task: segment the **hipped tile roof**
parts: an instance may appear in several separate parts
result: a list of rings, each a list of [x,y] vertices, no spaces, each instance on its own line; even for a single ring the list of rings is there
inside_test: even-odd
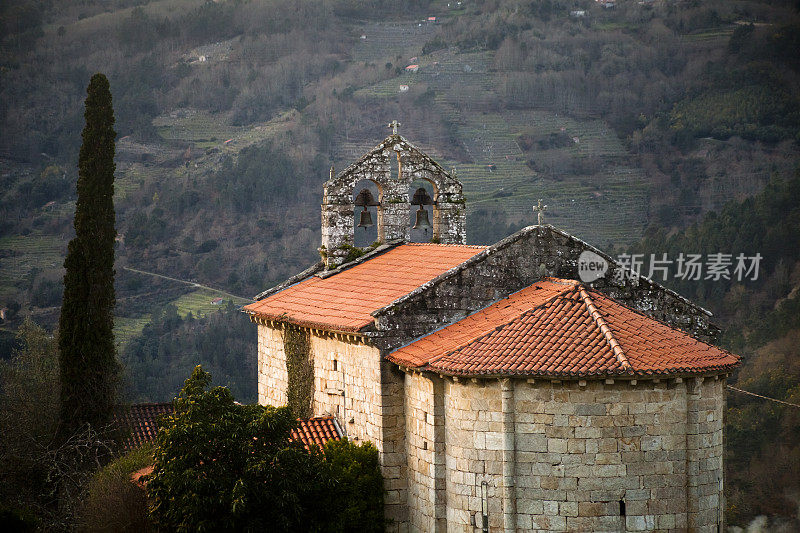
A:
[[[371,313],[386,306],[486,249],[482,246],[407,243],[393,248],[382,254],[328,277],[312,276],[268,297],[244,307],[244,312],[268,319],[285,321],[304,326],[319,327],[343,331],[358,331],[374,322]]]
[[[683,332],[637,312],[575,281],[549,278],[519,291],[465,318],[421,338],[389,354],[388,359],[401,366],[452,375],[519,375],[572,376],[688,374],[730,370],[739,364],[739,358],[733,354],[697,340]]]
[[[154,403],[136,404],[120,408],[115,415],[117,426],[130,432],[123,444],[126,452],[144,444],[154,442],[158,431],[158,419],[163,415],[174,413],[174,405],[170,403]],[[306,419],[298,419],[298,426],[291,432],[290,439],[302,443],[307,449],[311,445],[323,446],[329,440],[339,440],[342,436],[342,432],[333,417],[315,417]]]

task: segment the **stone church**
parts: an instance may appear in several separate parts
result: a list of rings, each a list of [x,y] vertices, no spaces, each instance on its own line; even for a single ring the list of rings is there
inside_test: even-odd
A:
[[[395,132],[367,154],[323,185],[321,262],[260,295],[243,309],[258,326],[258,402],[277,405],[300,401],[310,416],[333,416],[349,439],[372,442],[379,450],[386,490],[386,514],[398,531],[721,531],[723,527],[723,421],[725,378],[739,363],[738,357],[711,345],[717,332],[707,311],[648,279],[631,274],[609,256],[565,232],[544,224],[530,226],[490,246],[465,245],[465,199],[457,178]],[[607,270],[590,284],[579,281],[579,257],[586,252],[606,262]],[[355,247],[356,230],[370,225],[370,209],[377,214],[377,244],[363,249]],[[425,242],[410,242],[420,227],[431,228]],[[416,230],[410,223],[416,208]]]

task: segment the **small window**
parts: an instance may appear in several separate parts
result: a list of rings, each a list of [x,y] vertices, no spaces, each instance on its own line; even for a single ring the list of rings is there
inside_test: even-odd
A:
[[[333,361],[333,371],[337,371],[338,369],[338,362],[335,358]]]
[[[626,505],[624,500],[620,500],[619,503],[620,516],[626,516]]]

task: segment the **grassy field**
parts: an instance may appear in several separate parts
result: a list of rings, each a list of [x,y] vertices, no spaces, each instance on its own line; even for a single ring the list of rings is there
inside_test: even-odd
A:
[[[216,291],[203,289],[183,295],[172,303],[177,307],[179,315],[185,317],[191,312],[194,317],[202,317],[214,312],[232,302],[236,305],[243,305],[250,302],[250,300],[235,298]],[[217,303],[211,303],[219,298],[223,298],[221,302]]]
[[[40,235],[0,237],[0,299],[12,299],[21,287],[26,286],[30,283],[29,277],[35,272],[61,269],[66,251],[67,243],[56,236]],[[232,297],[224,293],[212,290],[201,289],[181,296],[171,302],[176,306],[180,315],[184,317],[190,313],[196,317],[205,316],[225,306],[230,300],[236,305],[242,305],[250,301],[245,299]],[[118,347],[123,347],[130,339],[139,334],[150,320],[150,316],[126,317],[117,316],[115,320],[115,334]],[[222,302],[216,304],[211,302],[217,298],[223,298]]]
[[[204,317],[225,307],[231,302],[238,306],[243,305],[251,301],[245,299],[232,297],[221,292],[205,289],[201,289],[183,295],[168,303],[176,306],[179,315],[184,318],[190,314],[196,318]],[[134,317],[115,317],[115,339],[118,349],[124,349],[128,342],[140,333],[151,320],[149,315]],[[221,302],[213,303],[217,298],[222,298]]]
[[[154,119],[153,123],[162,139],[169,141],[184,141],[193,143],[197,148],[205,148],[221,145],[240,132],[243,128],[228,125],[222,116],[211,114],[205,111],[192,109],[175,111],[168,115],[163,115]]]
[[[150,317],[140,317],[136,318],[124,317],[115,317],[115,325],[114,330],[115,344],[119,352],[126,346],[129,341],[141,333],[144,328],[150,321]]]
[[[683,37],[686,40],[692,42],[716,42],[727,41],[733,33],[734,27],[729,28],[715,28],[688,34]]]
[[[201,110],[185,109],[157,117],[153,120],[153,124],[162,138],[167,141],[180,143],[202,151],[213,148],[218,149],[225,153],[235,153],[248,146],[278,135],[286,123],[296,119],[297,111],[293,109],[280,113],[269,121],[242,127],[229,125],[227,119],[221,115],[214,115]]]

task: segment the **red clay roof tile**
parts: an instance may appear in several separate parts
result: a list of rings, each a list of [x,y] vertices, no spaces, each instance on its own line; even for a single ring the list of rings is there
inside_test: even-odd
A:
[[[457,322],[421,338],[389,354],[388,359],[402,366],[455,375],[510,375],[514,374],[575,376],[629,374],[694,373],[732,369],[739,364],[739,357],[699,341],[685,333],[630,309],[574,281],[550,278],[536,283]]]
[[[158,421],[159,417],[174,413],[174,404],[170,403],[155,403],[137,404],[121,407],[115,415],[115,420],[119,427],[131,430],[130,434],[123,443],[125,450],[131,450],[146,443],[154,442],[159,428]],[[299,441],[307,448],[312,445],[324,446],[328,440],[337,440],[342,437],[342,433],[333,417],[315,417],[307,419],[298,419],[298,426],[291,432],[290,439],[294,441]]]
[[[302,442],[307,449],[312,445],[324,446],[329,440],[337,440],[341,439],[342,433],[334,417],[331,416],[327,417],[317,417],[306,419],[300,419],[297,427],[291,432],[291,440]]]
[[[408,243],[395,247],[382,254],[326,278],[313,276],[259,301],[244,307],[245,312],[272,320],[282,320],[302,325],[316,326],[345,331],[357,331],[373,323],[372,312],[378,310],[451,269],[484,250],[483,246]]]
[[[158,419],[163,415],[174,413],[174,408],[171,402],[167,403],[146,403],[120,407],[115,414],[116,425],[129,433],[124,439],[123,444],[125,450],[131,450],[147,443],[154,441],[158,431]]]

